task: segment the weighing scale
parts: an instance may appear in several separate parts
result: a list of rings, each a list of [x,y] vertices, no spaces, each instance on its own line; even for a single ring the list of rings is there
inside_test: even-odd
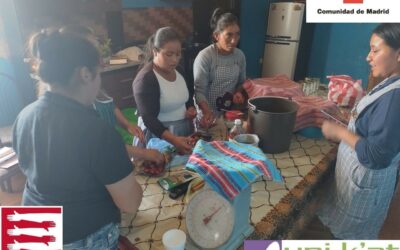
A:
[[[197,192],[189,202],[186,213],[186,225],[190,238],[196,245],[202,249],[215,249],[228,250],[237,249],[243,242],[255,229],[249,224],[251,185],[250,185],[236,196],[233,201],[229,201],[208,186]],[[195,249],[195,246],[191,246],[192,242],[188,242],[187,249]]]

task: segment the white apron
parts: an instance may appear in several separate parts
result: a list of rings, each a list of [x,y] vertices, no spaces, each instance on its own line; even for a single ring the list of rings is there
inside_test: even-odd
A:
[[[395,156],[387,168],[374,170],[364,167],[358,160],[356,152],[349,146],[342,141],[339,146],[335,171],[335,179],[327,197],[317,214],[324,225],[328,226],[335,237],[341,239],[377,239],[378,235],[387,213],[395,188],[398,168],[400,161],[400,153]],[[400,80],[397,81],[370,95],[365,96],[353,110],[356,115],[351,118],[347,129],[356,134],[355,123],[358,115],[367,107],[384,94],[396,88],[400,88]],[[374,88],[378,89],[387,79]]]

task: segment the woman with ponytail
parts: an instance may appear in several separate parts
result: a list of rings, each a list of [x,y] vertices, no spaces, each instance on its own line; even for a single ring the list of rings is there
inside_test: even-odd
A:
[[[181,152],[187,154],[191,152],[192,148],[189,144],[189,140],[188,136],[193,132],[193,120],[197,115],[193,100],[193,90],[189,88],[184,78],[182,73],[176,70],[181,57],[181,44],[180,39],[176,31],[170,27],[165,27],[157,30],[155,34],[149,38],[147,45],[146,59],[143,67],[137,75],[133,83],[133,91],[139,115],[140,115],[138,123],[144,132],[146,144],[152,137],[157,137],[165,140],[172,144]]]
[[[236,16],[231,13],[225,13],[218,7],[213,14],[210,23],[211,28],[213,31],[213,44],[202,50],[195,59],[193,68],[194,72],[195,100],[202,113],[201,125],[209,127],[211,123],[218,114],[217,99],[222,98],[228,91],[233,97],[233,101],[235,101],[236,95],[240,95],[240,91],[236,91],[244,81],[246,77],[246,63],[244,53],[237,47],[240,37],[240,31],[239,22]]]
[[[44,30],[30,38],[30,51],[35,62],[37,78],[49,85],[47,91],[36,101],[24,108],[15,121],[13,135],[13,147],[18,155],[20,167],[27,178],[21,205],[32,206],[43,206],[54,205],[63,206],[63,249],[117,249],[117,242],[119,234],[118,225],[120,221],[120,209],[126,212],[135,213],[142,199],[142,189],[134,177],[132,164],[122,141],[117,132],[98,116],[92,107],[100,86],[100,57],[97,48],[85,37],[56,30]]]

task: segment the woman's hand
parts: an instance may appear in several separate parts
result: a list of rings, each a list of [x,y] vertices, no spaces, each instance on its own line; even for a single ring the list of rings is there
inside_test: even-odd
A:
[[[163,164],[165,163],[165,159],[164,155],[157,150],[153,149],[147,149],[134,146],[130,145],[125,145],[127,151],[129,156],[135,158],[143,160],[147,160],[149,161],[156,162],[156,164]]]
[[[143,143],[144,143],[144,134],[140,127],[136,125],[129,123],[129,125],[127,125],[127,131],[134,136],[137,136],[138,137],[140,142]]]
[[[334,122],[329,121],[325,120],[322,125],[322,132],[326,138],[333,141],[338,142],[342,141],[348,145],[353,149],[355,149],[355,146],[360,138],[361,137],[352,132],[345,127]]]
[[[196,108],[192,106],[188,108],[185,113],[185,117],[186,119],[193,120],[197,115],[197,110],[195,109]]]
[[[174,145],[178,152],[184,154],[191,154],[192,150],[193,147],[190,144],[190,137],[187,137],[177,136],[173,134],[168,130],[165,130],[162,135],[161,138],[167,141],[173,145]]]
[[[322,125],[322,132],[324,136],[328,139],[336,142],[340,142],[342,139],[342,137],[343,133],[347,131],[347,128],[337,124],[337,123],[325,120]]]
[[[215,123],[215,118],[213,113],[211,112],[204,112],[202,117],[200,121],[200,127],[204,128],[208,128],[213,126],[213,123]]]
[[[176,136],[174,139],[174,145],[178,151],[179,152],[185,154],[191,154],[192,152],[193,147],[194,146],[190,145],[190,138],[188,137],[184,137]]]

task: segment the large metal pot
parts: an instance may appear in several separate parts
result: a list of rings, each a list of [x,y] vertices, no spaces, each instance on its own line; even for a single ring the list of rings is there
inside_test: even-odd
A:
[[[256,97],[248,100],[249,108],[249,124],[251,132],[257,134],[260,139],[260,147],[264,152],[273,154],[277,153],[281,153],[289,149],[295,123],[298,106],[296,103],[286,98],[280,97]]]

